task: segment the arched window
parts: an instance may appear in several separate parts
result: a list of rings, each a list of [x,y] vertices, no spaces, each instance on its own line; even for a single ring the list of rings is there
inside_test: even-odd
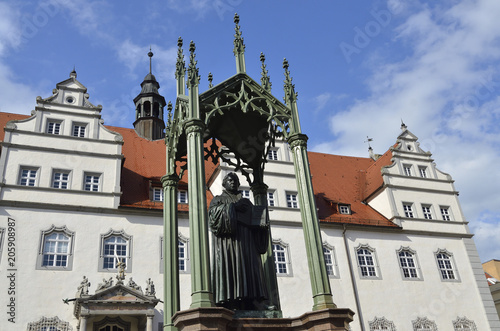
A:
[[[430,320],[425,317],[424,318],[418,317],[416,320],[412,321],[413,329],[413,331],[436,331],[438,330],[435,322]]]
[[[276,274],[279,276],[291,276],[292,274],[288,245],[284,243],[281,239],[273,240],[272,243],[273,255],[275,263],[276,269]]]
[[[417,261],[416,252],[412,250],[408,247],[401,247],[397,252],[398,260],[402,273],[403,279],[410,280],[416,280],[421,279],[420,271],[419,266]]]
[[[52,225],[49,229],[41,232],[41,236],[37,261],[37,269],[48,269],[71,270],[72,266],[73,252],[73,246],[74,232],[68,230],[65,226],[59,227]]]
[[[110,230],[108,233],[101,235],[101,245],[100,254],[99,271],[116,271],[119,262],[125,263],[125,272],[132,272],[131,259],[132,236],[127,235],[124,231],[116,231]]]
[[[69,323],[61,320],[56,316],[51,318],[43,317],[39,320],[35,322],[30,322],[27,327],[27,331],[72,331],[73,329]]]
[[[375,317],[374,320],[369,322],[369,325],[370,331],[377,331],[381,330],[386,331],[396,331],[396,328],[393,322],[388,320],[384,317],[379,318]]]
[[[330,245],[327,243],[323,243],[323,250],[326,269],[328,276],[333,278],[337,278],[338,276],[338,271],[335,254],[334,247]]]
[[[144,116],[147,117],[151,116],[151,103],[149,101],[145,101],[147,102],[144,102],[143,106]]]
[[[455,267],[455,264],[453,260],[453,255],[445,249],[439,249],[435,254],[438,267],[442,280],[447,281],[454,281],[459,280],[458,276],[458,272]]]
[[[356,253],[360,275],[361,278],[380,278],[380,271],[378,265],[377,258],[376,260],[375,250],[368,245],[359,245],[356,249]]]
[[[465,317],[457,317],[457,320],[453,321],[453,325],[454,331],[477,331],[477,329],[475,323],[464,316]]]

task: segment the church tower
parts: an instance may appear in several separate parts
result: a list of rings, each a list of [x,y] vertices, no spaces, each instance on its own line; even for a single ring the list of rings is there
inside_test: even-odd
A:
[[[163,111],[165,105],[166,105],[164,97],[159,94],[158,90],[160,86],[152,72],[151,65],[153,53],[150,51],[148,54],[150,61],[150,68],[149,73],[145,76],[144,80],[141,84],[142,89],[138,96],[134,98],[136,113],[136,119],[134,123],[134,128],[139,136],[149,140],[155,140],[164,138],[165,134],[164,131],[165,127]]]

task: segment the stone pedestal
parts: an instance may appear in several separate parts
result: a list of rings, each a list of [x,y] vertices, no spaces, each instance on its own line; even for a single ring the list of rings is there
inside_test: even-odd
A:
[[[259,330],[288,331],[323,331],[328,330],[341,331],[345,331],[349,330],[349,324],[353,319],[354,312],[349,309],[336,308],[320,310],[306,313],[296,318],[234,318],[234,312],[225,308],[215,307],[213,308],[198,308],[180,311],[173,316],[174,325],[181,331],[208,330],[234,331],[241,330],[250,330],[255,331]]]

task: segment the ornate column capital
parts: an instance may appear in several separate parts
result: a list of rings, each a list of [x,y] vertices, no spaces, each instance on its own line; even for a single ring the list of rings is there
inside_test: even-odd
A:
[[[288,137],[287,141],[290,146],[291,150],[292,149],[297,146],[302,146],[306,148],[307,150],[307,141],[308,139],[307,135],[300,133],[295,133]]]
[[[173,175],[165,175],[161,177],[162,186],[165,188],[166,187],[177,187],[179,179],[177,175],[171,174]]]
[[[203,130],[205,126],[204,122],[201,119],[193,118],[186,121],[185,121],[184,125],[184,129],[186,133],[186,135],[193,132],[197,132],[201,133]]]

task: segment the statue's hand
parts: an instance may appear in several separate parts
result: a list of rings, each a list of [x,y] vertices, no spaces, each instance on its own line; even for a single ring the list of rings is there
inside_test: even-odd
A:
[[[251,207],[251,203],[248,199],[244,198],[241,199],[235,203],[235,206],[236,210],[243,213],[247,211]]]

